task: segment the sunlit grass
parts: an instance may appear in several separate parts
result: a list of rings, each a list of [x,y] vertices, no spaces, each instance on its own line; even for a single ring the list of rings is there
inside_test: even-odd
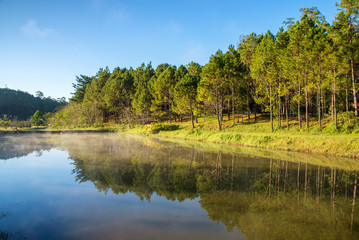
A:
[[[239,122],[232,126],[232,120],[224,116],[223,130],[219,132],[216,118],[213,117],[199,118],[193,130],[190,121],[178,122],[171,123],[179,126],[178,130],[168,131],[158,131],[156,135],[163,137],[220,143],[234,144],[246,146],[251,146],[272,149],[277,149],[297,151],[355,158],[359,158],[359,134],[354,132],[349,134],[339,132],[331,132],[326,130],[330,124],[330,119],[323,120],[321,128],[317,127],[317,123],[315,119],[311,119],[310,128],[306,130],[305,121],[299,129],[296,119],[291,119],[289,123],[290,127],[287,129],[285,120],[281,122],[282,128],[277,128],[272,132],[270,129],[270,122],[266,119],[258,118],[255,123],[253,115],[249,121],[245,116],[242,124],[241,117]],[[120,130],[136,134],[154,134],[150,131],[151,126],[138,125],[130,127],[126,126]],[[278,123],[274,121],[275,126]],[[161,123],[163,126],[167,123]]]

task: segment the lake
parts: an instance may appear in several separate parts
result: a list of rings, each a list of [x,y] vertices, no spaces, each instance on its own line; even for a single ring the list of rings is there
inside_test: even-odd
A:
[[[29,134],[0,136],[0,239],[260,239],[359,239],[359,210],[356,198],[359,162],[355,160],[288,152],[186,141],[177,141],[121,134],[85,134]]]

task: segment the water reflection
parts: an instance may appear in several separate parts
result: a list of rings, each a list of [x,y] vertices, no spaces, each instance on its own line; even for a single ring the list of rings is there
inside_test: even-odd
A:
[[[229,232],[240,230],[247,239],[359,239],[358,207],[356,201],[358,163],[353,160],[324,161],[320,158],[312,160],[313,156],[296,154],[294,158],[274,157],[281,153],[269,154],[265,151],[261,154],[259,149],[252,149],[257,155],[235,153],[225,147],[204,148],[201,144],[177,143],[155,139],[124,135],[97,134],[87,135],[41,136],[32,145],[35,152],[53,147],[68,151],[70,157],[73,161],[73,175],[78,183],[91,182],[101,192],[106,194],[111,190],[115,195],[133,193],[142,200],[150,202],[154,196],[164,197],[168,200],[181,202],[187,199],[199,199],[200,206],[205,210],[211,220],[224,225]],[[5,144],[12,145],[10,141],[34,141],[30,138],[12,140],[9,136]],[[16,147],[11,147],[11,156],[16,156]],[[21,147],[18,152],[21,157],[25,152]],[[251,151],[245,148],[237,148],[237,151]],[[0,157],[6,160],[6,154],[1,153]],[[320,160],[323,164],[316,164]]]
[[[13,158],[17,158],[28,155],[34,152],[36,152],[41,155],[42,150],[43,151],[52,149],[54,146],[49,142],[50,136],[48,135],[37,135],[29,134],[27,135],[6,135],[0,136],[0,160],[7,160]]]

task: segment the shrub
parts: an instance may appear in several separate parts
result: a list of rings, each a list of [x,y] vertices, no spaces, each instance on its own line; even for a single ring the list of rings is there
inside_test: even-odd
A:
[[[160,132],[161,131],[172,131],[177,130],[179,129],[179,125],[168,125],[156,123],[152,124],[151,124],[148,130],[151,134],[156,134]]]

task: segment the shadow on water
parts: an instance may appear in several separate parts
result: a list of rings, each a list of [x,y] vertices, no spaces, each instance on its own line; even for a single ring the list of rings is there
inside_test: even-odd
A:
[[[8,240],[12,239],[17,240],[24,240],[29,239],[20,231],[10,231],[4,230],[0,228],[0,240]],[[0,224],[2,220],[3,221],[6,221],[6,217],[10,216],[11,214],[8,212],[0,212]]]
[[[42,136],[32,136],[27,139],[10,137],[0,144],[0,149],[8,151],[5,155],[0,151],[0,158],[5,159],[9,156],[19,156],[36,151],[48,150],[53,147],[68,151],[70,157],[73,161],[73,175],[77,182],[91,182],[101,192],[107,194],[110,190],[115,194],[135,193],[142,201],[150,201],[155,194],[171,201],[181,201],[199,198],[199,203],[212,221],[224,224],[229,232],[239,229],[247,239],[359,239],[359,228],[358,209],[356,201],[358,173],[358,161],[347,159],[337,159],[296,153],[280,152],[248,148],[237,148],[226,146],[206,146],[199,143],[162,141],[163,140],[124,135],[106,134],[84,135]],[[19,146],[12,146],[16,142],[25,141]],[[3,237],[6,232],[0,232],[0,239],[8,239]],[[28,140],[35,144],[26,144]]]

